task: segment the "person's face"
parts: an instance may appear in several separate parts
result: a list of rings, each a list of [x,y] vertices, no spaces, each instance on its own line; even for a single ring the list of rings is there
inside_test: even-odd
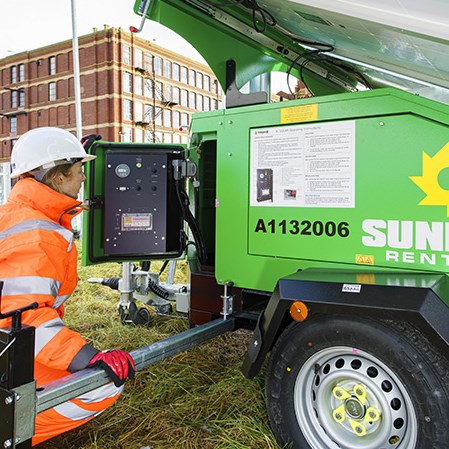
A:
[[[76,200],[82,184],[86,179],[83,170],[82,162],[78,162],[73,164],[69,172],[68,176],[61,175],[61,181],[59,185],[60,192]]]

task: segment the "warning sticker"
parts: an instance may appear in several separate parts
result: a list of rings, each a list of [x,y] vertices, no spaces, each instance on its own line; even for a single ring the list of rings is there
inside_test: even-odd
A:
[[[152,229],[152,214],[148,213],[126,213],[122,215],[121,226],[121,231],[147,231]]]
[[[311,121],[316,121],[318,118],[318,104],[312,104],[308,105],[305,105],[290,107],[281,108],[280,112],[281,116],[280,121],[281,124],[295,123]]]

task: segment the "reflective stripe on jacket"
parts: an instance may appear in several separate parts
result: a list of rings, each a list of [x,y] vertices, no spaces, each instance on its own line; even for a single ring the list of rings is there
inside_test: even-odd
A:
[[[25,306],[33,302],[38,302],[38,309],[25,312],[22,318],[23,324],[34,326],[36,330],[35,356],[38,363],[55,369],[74,371],[84,368],[90,359],[97,352],[78,333],[66,328],[62,321],[63,313],[63,302],[71,295],[77,284],[77,251],[73,241],[71,221],[81,211],[79,202],[65,195],[59,193],[31,178],[23,178],[14,186],[5,205],[0,206],[0,280],[4,281],[1,303],[2,311],[5,312]],[[10,319],[0,321],[0,327],[10,326]]]

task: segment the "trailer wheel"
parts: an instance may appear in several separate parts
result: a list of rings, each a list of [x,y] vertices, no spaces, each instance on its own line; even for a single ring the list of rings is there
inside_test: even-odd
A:
[[[449,415],[449,364],[416,329],[407,324],[395,324],[353,317],[319,317],[304,323],[293,323],[283,333],[273,349],[267,372],[266,385],[267,411],[272,428],[281,446],[298,449],[446,449],[449,439],[449,427],[446,420]]]

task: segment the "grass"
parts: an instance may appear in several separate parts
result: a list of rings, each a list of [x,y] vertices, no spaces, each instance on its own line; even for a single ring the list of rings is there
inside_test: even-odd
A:
[[[86,425],[39,445],[40,449],[261,449],[279,449],[268,425],[263,394],[264,378],[263,373],[252,380],[245,379],[239,370],[250,335],[247,331],[240,330],[220,337],[138,372],[134,381],[128,382],[120,399],[104,413]],[[119,293],[99,284],[91,284],[86,281],[89,277],[111,277],[120,276],[120,264],[104,264],[91,267],[79,267],[80,281],[76,291],[67,302],[65,320],[66,325],[79,332],[92,344],[101,349],[118,348],[130,351],[147,345],[188,329],[188,321],[155,316],[150,327],[122,325],[117,310]],[[186,280],[187,267],[182,265],[176,281]]]

